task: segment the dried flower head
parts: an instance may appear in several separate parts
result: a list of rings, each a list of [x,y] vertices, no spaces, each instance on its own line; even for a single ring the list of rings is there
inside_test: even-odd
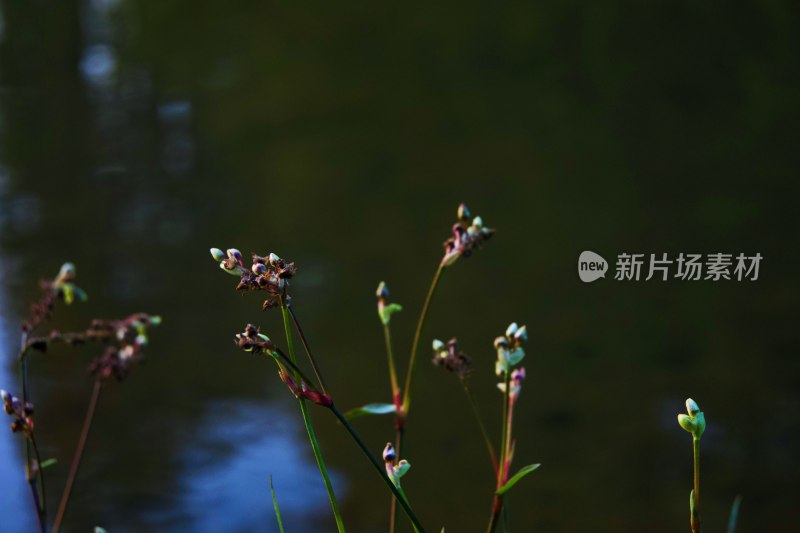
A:
[[[30,310],[28,318],[22,323],[22,331],[29,332],[51,317],[56,301],[61,298],[68,306],[76,299],[85,302],[88,298],[87,293],[75,284],[76,272],[74,264],[68,262],[63,264],[55,278],[51,280],[40,280],[40,287],[43,293],[40,299],[32,304]]]
[[[148,328],[161,324],[161,317],[144,313],[137,313],[121,320],[94,320],[86,334],[87,338],[111,342],[103,354],[92,361],[89,366],[89,372],[100,379],[104,380],[113,376],[120,381],[125,378],[131,364],[140,361],[143,357],[143,349],[148,343]]]
[[[239,291],[261,290],[267,292],[268,296],[263,305],[265,310],[278,305],[278,299],[285,291],[288,286],[288,281],[296,274],[296,267],[293,262],[289,262],[272,253],[264,257],[252,253],[252,263],[250,269],[245,268],[241,252],[236,249],[229,249],[225,252],[217,248],[210,248],[212,258],[219,263],[220,268],[224,271],[241,279],[235,288]]]
[[[434,356],[432,362],[437,366],[442,366],[447,370],[455,373],[460,379],[464,379],[470,372],[471,360],[468,355],[459,349],[456,337],[445,343],[437,339],[433,341],[433,346]]]
[[[0,396],[4,404],[4,411],[14,419],[11,425],[12,432],[22,432],[27,438],[31,438],[34,428],[34,423],[32,416],[34,412],[34,408],[32,402],[24,402],[6,391],[2,389]]]
[[[453,236],[447,239],[444,244],[445,253],[440,264],[445,267],[452,265],[460,257],[469,257],[473,251],[480,248],[484,242],[491,238],[495,230],[484,226],[482,219],[477,216],[473,218],[469,210],[463,202],[458,209],[458,220],[452,227]]]
[[[249,323],[242,333],[236,334],[234,340],[235,344],[241,349],[248,352],[257,353],[270,353],[276,348],[273,342],[265,335],[260,333],[260,329]]]

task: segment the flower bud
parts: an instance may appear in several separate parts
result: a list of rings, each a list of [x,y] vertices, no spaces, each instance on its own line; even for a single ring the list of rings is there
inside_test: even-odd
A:
[[[211,248],[210,251],[212,257],[215,261],[220,262],[227,258],[226,254],[220,249],[218,248]]]
[[[237,249],[232,248],[227,250],[227,255],[230,259],[234,260],[240,264],[242,264],[242,256],[241,252]]]
[[[527,326],[521,326],[513,335],[513,337],[519,342],[527,342],[528,338],[527,331]]]
[[[685,430],[690,433],[694,434],[697,429],[697,423],[695,418],[689,416],[684,414],[679,414],[678,419],[679,425]]]
[[[512,338],[518,330],[518,326],[516,322],[512,322],[508,327],[505,333],[508,338]]]
[[[458,208],[457,214],[459,219],[464,220],[468,220],[472,216],[470,211],[466,205],[465,203],[461,203]]]
[[[472,225],[475,229],[480,230],[483,226],[483,222],[481,217],[477,216],[472,220]]]
[[[438,339],[434,339],[432,345],[432,347],[435,352],[439,352],[445,349],[446,347],[445,343],[442,341]]]
[[[268,270],[266,266],[264,264],[260,263],[254,263],[252,266],[252,272],[258,275],[263,275],[267,274]]]
[[[700,412],[700,408],[694,400],[690,398],[688,398],[685,403],[687,411],[688,412],[690,416],[694,416],[698,413]]]
[[[394,463],[396,458],[396,454],[395,450],[393,446],[390,442],[387,442],[383,452],[383,458],[385,462],[390,463]]]
[[[502,347],[508,347],[509,343],[508,344],[508,339],[504,336],[498,336],[494,341],[494,347],[495,349],[499,349]]]
[[[398,462],[398,463],[393,469],[395,477],[399,480],[402,477],[407,473],[411,466],[407,460],[403,459]]]
[[[75,265],[71,262],[67,262],[62,265],[58,274],[57,278],[57,282],[65,281],[71,279],[75,277],[76,273]]]
[[[278,256],[274,253],[270,253],[269,256],[269,261],[272,266],[274,266],[280,261],[280,257]]]
[[[385,282],[381,281],[378,287],[376,292],[376,296],[380,299],[385,299],[389,297],[389,291],[387,286]]]
[[[4,390],[0,390],[0,399],[1,397],[4,402],[10,402],[11,400],[11,396],[7,391],[3,389]]]

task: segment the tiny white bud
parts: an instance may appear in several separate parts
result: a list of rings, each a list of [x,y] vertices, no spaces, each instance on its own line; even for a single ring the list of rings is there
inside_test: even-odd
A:
[[[270,253],[269,256],[269,262],[274,266],[279,260],[280,262],[280,257],[278,256],[274,253]]]
[[[507,337],[512,338],[519,328],[516,322],[512,322],[508,327],[505,333]]]
[[[473,220],[472,222],[472,226],[479,230],[483,227],[483,222],[481,217],[480,216],[476,216]]]
[[[514,333],[514,337],[517,341],[522,342],[526,342],[528,339],[527,331],[527,327],[526,326],[522,326]]]
[[[218,262],[222,261],[226,259],[226,255],[221,249],[217,248],[211,248],[210,251],[211,255],[214,260]]]
[[[699,406],[698,405],[693,399],[689,398],[688,398],[685,403],[687,411],[691,416],[695,416],[700,410]]]
[[[437,352],[444,350],[446,346],[444,342],[438,339],[434,339],[432,345],[434,351]]]

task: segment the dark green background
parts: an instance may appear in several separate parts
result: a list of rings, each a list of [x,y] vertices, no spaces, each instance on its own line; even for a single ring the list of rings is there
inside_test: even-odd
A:
[[[383,279],[406,310],[394,319],[395,348],[404,360],[418,311],[459,202],[465,201],[498,233],[485,249],[446,273],[424,338],[457,336],[474,361],[473,385],[492,430],[498,434],[499,395],[494,388],[492,339],[512,320],[529,324],[527,379],[518,412],[516,465],[540,461],[544,466],[515,488],[509,504],[515,531],[688,532],[688,493],[691,486],[691,439],[674,421],[689,394],[705,409],[709,427],[702,441],[705,530],[723,532],[733,496],[744,494],[739,531],[791,531],[800,519],[799,451],[797,224],[798,15],[796,2],[700,2],[348,3],[8,0],[3,2],[0,53],[0,297],[4,388],[17,390],[14,362],[18,326],[41,276],[52,276],[64,260],[74,261],[91,302],[57,312],[58,328],[79,328],[94,316],[113,317],[140,310],[160,313],[165,323],[153,333],[147,364],[104,393],[68,518],[71,532],[102,525],[110,531],[274,531],[267,476],[273,473],[289,531],[333,531],[333,524],[293,402],[268,361],[237,352],[229,338],[250,321],[279,338],[279,314],[261,313],[256,295],[238,296],[207,255],[209,246],[276,253],[298,262],[293,298],[340,406],[389,400],[382,335],[375,311],[374,288]],[[402,482],[423,522],[433,531],[482,531],[489,514],[492,475],[456,379],[427,365],[427,349],[417,379],[406,454],[414,468]],[[757,282],[579,282],[576,257],[588,248],[612,260],[619,253],[758,252],[765,256]],[[47,473],[52,500],[59,494],[91,386],[84,367],[94,352],[59,349],[32,362],[39,440],[60,462]],[[341,429],[319,409],[313,415],[352,531],[385,531],[389,496]],[[2,432],[0,468],[6,497],[0,499],[0,530],[16,532],[34,528],[18,436]],[[377,454],[393,433],[389,418],[357,423]]]

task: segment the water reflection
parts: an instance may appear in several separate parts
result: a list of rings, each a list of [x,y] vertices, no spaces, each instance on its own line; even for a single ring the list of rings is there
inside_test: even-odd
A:
[[[207,413],[184,439],[187,444],[180,457],[180,485],[175,508],[152,515],[152,527],[175,525],[184,530],[213,533],[224,531],[277,531],[267,477],[272,474],[284,521],[297,531],[313,531],[328,514],[327,496],[316,467],[307,460],[307,440],[297,419],[284,410],[292,411],[292,405],[284,405],[278,408],[269,405],[244,402],[219,401],[209,404]],[[346,498],[346,484],[334,469],[330,475],[340,498]]]

